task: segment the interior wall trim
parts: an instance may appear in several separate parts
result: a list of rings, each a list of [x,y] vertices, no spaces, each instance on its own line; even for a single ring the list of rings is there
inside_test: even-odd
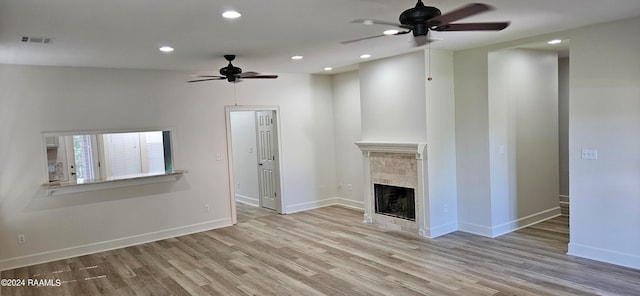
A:
[[[235,197],[235,201],[238,202],[254,206],[259,206],[259,199],[258,197],[244,196],[246,195],[237,194],[236,192]]]
[[[315,201],[301,203],[290,205],[286,207],[286,214],[289,214],[297,212],[310,210],[334,205],[338,205],[356,209],[359,210],[364,210],[364,202],[359,201],[355,201],[340,197],[333,197]]]
[[[463,222],[459,221],[458,224],[459,230],[465,232],[483,236],[493,238],[533,225],[556,217],[561,215],[561,211],[559,206],[548,209],[498,225],[495,226],[491,225],[489,226]]]
[[[190,234],[220,228],[232,225],[230,218],[215,220],[174,228],[110,240],[67,248],[49,251],[17,257],[0,260],[0,271],[12,269],[69,258],[132,246],[146,243]]]
[[[561,210],[559,206],[558,206],[545,210],[523,217],[502,224],[492,227],[492,237],[497,237],[541,222],[557,217],[561,215]]]
[[[618,265],[640,270],[640,257],[630,254],[612,251],[607,249],[603,249],[592,246],[570,242],[568,246],[568,255],[576,256]]]

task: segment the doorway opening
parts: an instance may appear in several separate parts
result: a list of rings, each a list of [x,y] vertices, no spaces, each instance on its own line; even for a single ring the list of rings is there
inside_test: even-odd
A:
[[[238,223],[238,214],[236,203],[273,211],[282,214],[283,204],[280,163],[279,111],[278,107],[268,106],[225,106],[227,130],[227,147],[229,158],[229,181],[232,224]]]

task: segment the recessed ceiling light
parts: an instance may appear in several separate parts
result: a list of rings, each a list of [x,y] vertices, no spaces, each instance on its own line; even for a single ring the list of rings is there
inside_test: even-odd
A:
[[[239,18],[242,15],[238,12],[233,10],[229,10],[224,12],[223,11],[222,15],[224,18],[231,19]]]
[[[173,49],[175,48],[168,46],[163,46],[159,48],[160,51],[165,53],[169,53],[175,50]]]
[[[303,59],[303,56],[297,55],[293,56],[290,58],[293,60],[299,60]]]
[[[331,67],[326,67],[325,66],[324,71],[330,71],[334,69]]]
[[[562,42],[562,40],[558,39],[553,39],[555,40],[551,40],[546,43],[550,44],[554,45],[552,44],[558,44]]]
[[[371,55],[369,54],[363,54],[359,57],[362,59],[366,59],[371,57]]]
[[[398,31],[400,30],[391,29],[389,30],[385,30],[383,33],[383,34],[388,35],[394,35],[400,32]]]

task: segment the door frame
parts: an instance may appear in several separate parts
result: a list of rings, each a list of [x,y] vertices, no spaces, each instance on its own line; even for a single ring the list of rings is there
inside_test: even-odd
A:
[[[237,224],[237,216],[235,202],[235,185],[233,166],[233,151],[231,135],[231,122],[230,118],[231,112],[244,111],[272,111],[275,113],[276,125],[276,138],[278,149],[278,154],[277,161],[279,180],[279,188],[278,192],[280,192],[280,201],[277,205],[277,212],[282,214],[283,212],[285,201],[285,195],[283,192],[284,184],[282,158],[282,150],[280,110],[279,106],[263,105],[251,105],[243,106],[231,105],[225,107],[226,135],[228,162],[229,187],[230,213],[231,211],[232,224]]]

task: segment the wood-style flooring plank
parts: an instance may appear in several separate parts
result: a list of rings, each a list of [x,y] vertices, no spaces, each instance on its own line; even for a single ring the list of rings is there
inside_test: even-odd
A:
[[[640,295],[640,270],[636,270],[566,255],[569,238],[569,217],[564,215],[494,239],[457,231],[431,240],[413,235],[381,229],[375,226],[362,223],[362,212],[343,207],[335,206],[287,215],[279,215],[269,210],[238,204],[238,225],[120,249],[51,262],[2,272],[2,278],[61,279],[61,287],[2,287],[2,295],[274,295],[562,295]]]

